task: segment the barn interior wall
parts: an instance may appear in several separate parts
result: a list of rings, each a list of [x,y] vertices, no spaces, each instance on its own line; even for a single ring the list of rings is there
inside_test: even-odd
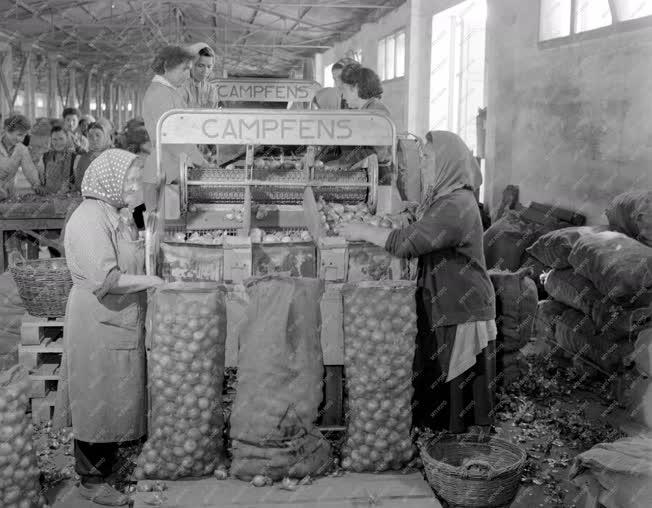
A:
[[[383,100],[390,109],[399,132],[411,132],[421,136],[428,130],[430,49],[432,18],[434,14],[457,4],[463,0],[409,0],[397,8],[391,11],[375,22],[364,24],[355,35],[335,45],[316,60],[317,78],[323,83],[324,69],[350,52],[361,50],[363,65],[377,70],[378,43],[380,39],[397,31],[404,29],[406,33],[406,72],[405,77],[383,82],[384,93]]]
[[[538,42],[539,0],[489,0],[487,36],[487,86],[488,108],[487,141],[487,175],[490,203],[498,204],[506,184],[520,185],[521,201],[526,205],[532,200],[581,210],[592,224],[604,222],[604,209],[612,197],[624,191],[639,188],[652,189],[652,116],[650,112],[650,91],[652,87],[652,27],[596,36],[583,41],[540,49]]]

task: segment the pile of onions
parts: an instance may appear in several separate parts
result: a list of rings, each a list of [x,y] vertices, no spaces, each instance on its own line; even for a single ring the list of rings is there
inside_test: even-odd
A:
[[[224,296],[220,290],[181,290],[177,284],[174,289],[164,287],[155,292],[149,303],[155,307],[151,328],[151,351],[148,360],[151,406],[150,434],[138,459],[135,474],[137,478],[177,479],[181,477],[210,475],[223,460],[222,428],[224,423],[221,403],[224,372],[224,353],[226,333],[226,316]]]
[[[26,413],[27,405],[29,401],[30,382],[27,371],[22,366],[15,366],[0,374],[0,506],[7,508],[31,508],[43,506],[44,500],[40,495],[39,477],[40,473],[36,460],[36,453],[33,442],[33,428],[29,417]]]
[[[388,282],[364,282],[346,285],[343,292],[344,302],[344,333],[346,382],[348,391],[347,438],[343,448],[342,467],[358,472],[399,469],[413,458],[414,448],[410,438],[412,385],[412,366],[414,355],[416,328],[414,289],[408,283]]]

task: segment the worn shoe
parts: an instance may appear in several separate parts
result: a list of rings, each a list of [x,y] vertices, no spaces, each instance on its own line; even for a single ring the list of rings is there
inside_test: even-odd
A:
[[[81,496],[99,505],[112,506],[127,506],[130,502],[130,498],[127,496],[121,493],[106,483],[94,484],[89,484],[85,485],[80,483],[78,489]]]

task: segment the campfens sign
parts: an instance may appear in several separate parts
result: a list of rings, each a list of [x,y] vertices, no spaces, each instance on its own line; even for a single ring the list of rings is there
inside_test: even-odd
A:
[[[219,99],[223,101],[264,102],[311,102],[320,85],[316,82],[312,81],[281,79],[251,79],[247,80],[239,79],[225,79],[212,82],[217,86]]]
[[[162,117],[159,124],[161,141],[165,144],[258,144],[267,145],[318,144],[389,146],[393,145],[395,135],[394,126],[389,118],[377,112],[347,111],[317,112],[254,110],[234,110],[219,111],[179,110],[168,113]]]

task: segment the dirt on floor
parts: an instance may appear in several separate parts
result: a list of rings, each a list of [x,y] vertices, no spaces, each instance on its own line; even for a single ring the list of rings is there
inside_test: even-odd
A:
[[[498,398],[495,430],[497,435],[523,447],[527,453],[527,463],[522,475],[519,493],[511,506],[515,508],[560,507],[576,507],[584,493],[569,480],[569,471],[575,456],[601,442],[611,442],[625,436],[621,429],[627,426],[627,413],[610,394],[613,381],[580,366],[563,366],[543,355],[529,357],[530,373],[501,391]],[[52,433],[48,424],[37,428],[38,461],[42,471],[42,483],[49,502],[56,508],[64,506],[61,500],[77,480],[72,453],[72,437],[69,430],[57,433]],[[131,466],[117,482],[117,487],[127,493],[135,489],[128,473],[133,470],[133,463],[139,452],[139,447],[135,446],[121,450],[122,458]]]

